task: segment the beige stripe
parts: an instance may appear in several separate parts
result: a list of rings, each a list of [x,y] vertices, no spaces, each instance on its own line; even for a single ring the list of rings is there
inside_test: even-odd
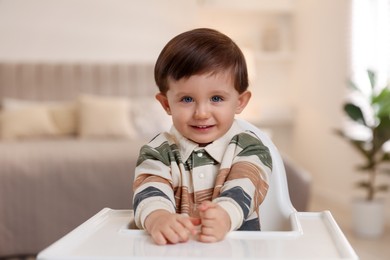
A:
[[[217,176],[214,189],[212,196],[212,199],[214,199],[219,196],[220,192],[221,189],[224,184],[225,183],[228,176],[230,172],[230,169],[226,169],[220,169]]]
[[[213,193],[214,188],[204,190],[195,192],[196,203],[197,202],[199,204],[204,201],[211,201]]]
[[[241,162],[233,165],[231,169],[230,173],[227,178],[227,180],[232,180],[246,178],[250,180],[255,187],[254,202],[254,207],[257,209],[262,202],[268,190],[268,183],[263,180],[261,170],[253,164],[248,162]]]
[[[135,190],[141,186],[147,183],[163,183],[171,187],[172,189],[172,183],[165,179],[158,176],[147,174],[140,174],[136,179],[133,184],[133,190]]]
[[[198,215],[197,211],[197,207],[201,202],[206,201],[211,201],[211,197],[213,190],[212,188],[210,189],[199,191],[195,193],[189,193],[187,187],[178,187],[174,190],[175,196],[175,204],[181,206],[176,209],[177,213],[182,214],[184,213],[189,215],[190,216],[197,217]]]
[[[180,214],[186,213],[187,214],[191,215],[191,204],[193,204],[192,194],[189,194],[188,192],[188,188],[184,186],[180,186],[182,187],[176,187],[174,190],[175,198],[175,202],[177,206],[176,212]]]

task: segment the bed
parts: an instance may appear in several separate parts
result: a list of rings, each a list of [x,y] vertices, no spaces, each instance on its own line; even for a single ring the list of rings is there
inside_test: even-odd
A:
[[[60,63],[12,62],[0,62],[0,101],[2,105],[0,114],[0,257],[35,255],[40,251],[92,216],[105,207],[116,209],[132,209],[132,186],[133,174],[139,149],[144,143],[160,131],[168,129],[170,125],[170,119],[162,110],[153,97],[157,90],[153,78],[153,64],[101,63],[76,62]],[[286,166],[291,198],[296,208],[301,211],[306,208],[310,189],[310,180],[307,174],[292,163],[286,161]]]

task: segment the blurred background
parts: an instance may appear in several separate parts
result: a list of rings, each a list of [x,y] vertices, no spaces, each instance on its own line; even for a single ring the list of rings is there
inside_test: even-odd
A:
[[[162,48],[172,37],[184,31],[198,27],[214,28],[228,35],[240,46],[246,57],[250,73],[250,89],[254,95],[250,105],[242,116],[253,123],[269,132],[281,152],[310,174],[312,183],[309,211],[329,209],[334,215],[363,259],[384,259],[380,250],[386,247],[375,248],[374,241],[356,238],[350,231],[350,201],[355,197],[364,196],[364,192],[353,185],[362,176],[356,173],[355,167],[362,158],[346,141],[334,134],[334,130],[344,127],[345,116],[342,107],[347,95],[348,80],[353,79],[366,85],[365,71],[368,67],[378,72],[378,82],[384,86],[389,79],[390,65],[390,19],[390,0],[331,0],[323,1],[301,0],[220,1],[216,0],[49,0],[0,0],[0,63],[8,63],[73,63],[132,63],[153,64]],[[390,193],[382,193],[386,204],[386,226],[390,226]],[[389,228],[380,240],[389,242]],[[388,177],[384,182],[389,183]]]

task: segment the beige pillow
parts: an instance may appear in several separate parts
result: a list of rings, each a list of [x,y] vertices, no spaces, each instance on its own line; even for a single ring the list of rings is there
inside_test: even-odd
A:
[[[0,107],[0,141],[2,138],[2,123],[3,111]]]
[[[133,127],[129,118],[130,104],[128,99],[119,97],[108,97],[84,95],[79,98],[79,134],[81,138],[100,137],[115,137],[136,138],[136,132]]]
[[[14,110],[26,108],[34,106],[41,106],[47,108],[58,130],[58,135],[72,135],[76,134],[77,130],[77,107],[75,102],[61,101],[36,101],[19,99],[9,98],[4,98],[2,101],[2,105],[5,110]]]
[[[14,110],[24,108],[31,106],[35,106],[38,105],[38,101],[27,100],[23,99],[7,98],[3,98],[1,102],[2,102],[2,105],[3,109],[8,110]]]
[[[51,116],[57,128],[60,135],[75,135],[77,132],[77,105],[73,102],[65,102],[63,103],[56,103],[50,104],[48,108]]]
[[[39,106],[34,106],[32,107],[24,108],[13,110],[2,110],[0,118],[1,122],[0,125],[1,129],[0,133],[3,140],[10,140],[26,138],[48,136],[58,135],[58,131],[52,120],[48,111],[45,107]]]

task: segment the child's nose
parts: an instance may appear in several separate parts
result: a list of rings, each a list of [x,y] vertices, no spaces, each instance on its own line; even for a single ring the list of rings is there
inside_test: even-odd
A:
[[[194,115],[195,119],[203,119],[208,118],[210,114],[209,111],[207,104],[198,104],[196,107],[196,109]]]

